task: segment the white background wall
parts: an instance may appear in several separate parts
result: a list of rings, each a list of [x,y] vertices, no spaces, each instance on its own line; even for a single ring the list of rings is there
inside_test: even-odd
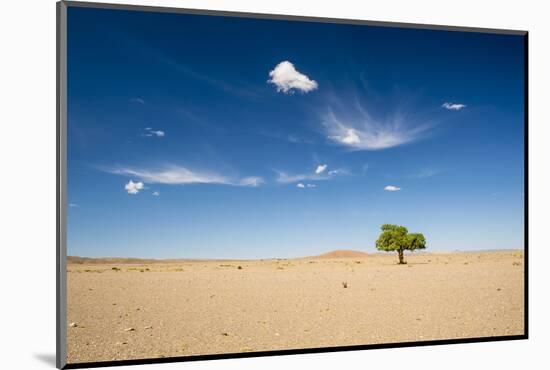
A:
[[[55,6],[54,0],[2,1],[0,29],[0,249],[0,332],[1,352],[0,367],[8,369],[30,369],[53,368],[55,349]],[[549,82],[550,50],[550,27],[544,1],[469,0],[453,1],[434,0],[334,1],[279,0],[275,1],[233,0],[164,0],[128,1],[134,4],[360,19],[497,28],[525,29],[530,31],[530,215],[530,340],[524,341],[504,342],[350,352],[142,366],[137,368],[218,370],[223,369],[338,368],[455,369],[478,368],[493,369],[548,368],[546,352],[550,343],[549,252],[547,225],[550,151],[548,141],[550,128],[547,88]]]

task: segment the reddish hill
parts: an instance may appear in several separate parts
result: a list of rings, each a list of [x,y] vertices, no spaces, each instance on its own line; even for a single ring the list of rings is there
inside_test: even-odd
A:
[[[361,258],[366,257],[369,255],[367,253],[359,251],[351,250],[336,250],[322,254],[317,257],[322,258]]]

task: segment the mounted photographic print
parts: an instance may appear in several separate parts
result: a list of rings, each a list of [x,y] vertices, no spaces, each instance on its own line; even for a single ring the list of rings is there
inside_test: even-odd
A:
[[[60,2],[58,12],[58,366],[68,368],[333,351],[527,338],[527,157],[527,32],[496,30],[71,2]]]

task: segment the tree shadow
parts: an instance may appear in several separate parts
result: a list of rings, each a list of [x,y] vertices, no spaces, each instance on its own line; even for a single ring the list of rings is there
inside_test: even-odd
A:
[[[42,353],[38,354],[34,354],[34,357],[44,363],[53,367],[56,367],[56,354],[54,353]]]

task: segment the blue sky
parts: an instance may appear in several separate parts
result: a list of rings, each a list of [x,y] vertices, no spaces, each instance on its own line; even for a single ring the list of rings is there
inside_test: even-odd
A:
[[[68,255],[176,258],[259,258],[308,256],[336,249],[374,250],[374,244],[382,223],[399,223],[426,236],[429,251],[523,248],[524,197],[523,40],[520,36],[300,22],[78,8],[68,8]]]

